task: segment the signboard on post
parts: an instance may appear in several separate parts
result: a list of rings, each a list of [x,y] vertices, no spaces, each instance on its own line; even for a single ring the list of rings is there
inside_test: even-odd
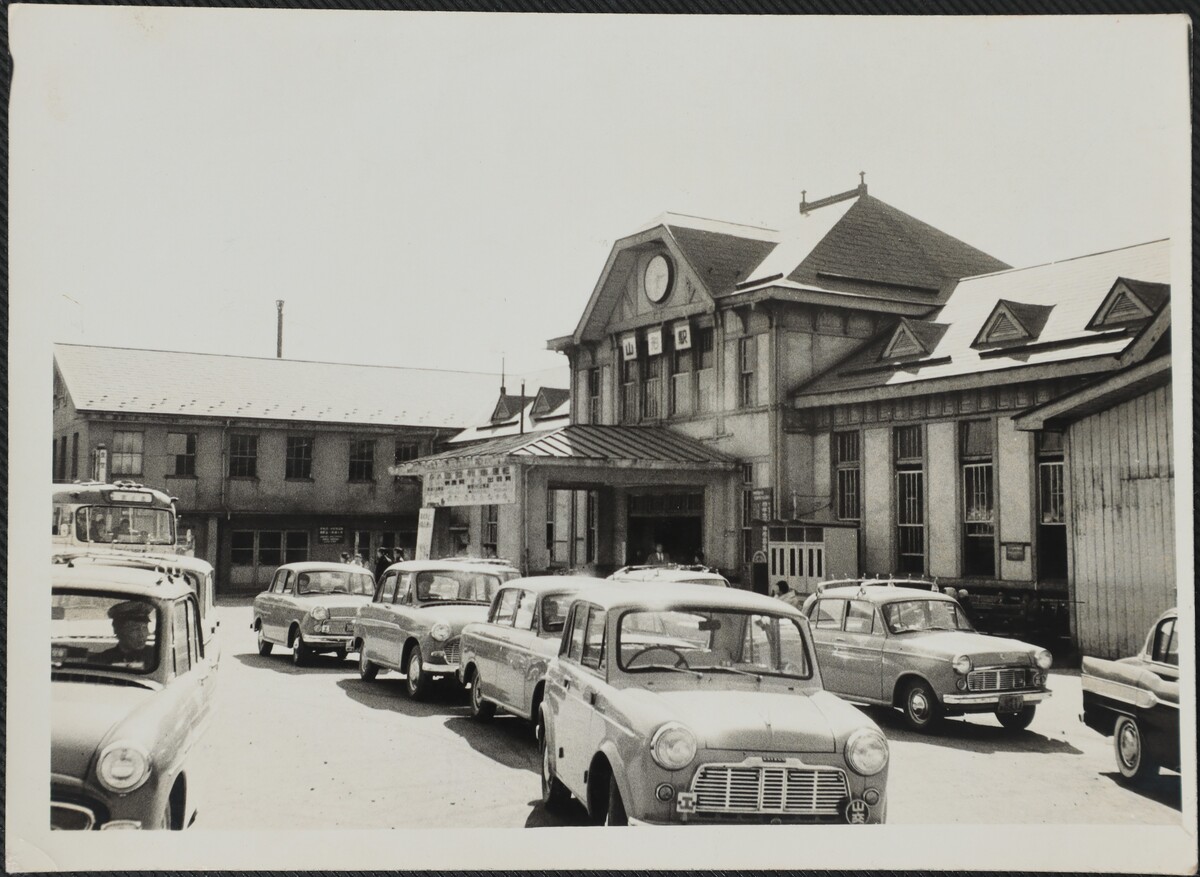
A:
[[[514,504],[516,498],[515,466],[510,465],[478,466],[433,472],[424,476],[423,493],[424,505],[432,507]]]
[[[751,492],[752,512],[756,520],[769,521],[773,519],[773,488],[754,488]]]
[[[646,336],[647,340],[647,349],[648,355],[652,356],[661,355],[663,349],[662,338],[662,330],[660,326],[659,328],[648,331]]]
[[[436,510],[435,508],[423,507],[419,510],[415,560],[430,560]]]

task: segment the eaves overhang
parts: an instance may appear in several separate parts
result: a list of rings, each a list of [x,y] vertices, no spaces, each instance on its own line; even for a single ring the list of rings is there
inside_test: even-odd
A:
[[[1108,409],[1117,404],[1165,385],[1171,381],[1171,356],[1165,355],[1153,360],[1123,369],[1057,398],[1028,409],[1014,418],[1014,424],[1017,429],[1027,431],[1062,428],[1089,415]]]
[[[942,304],[899,301],[825,289],[784,280],[779,280],[760,286],[738,291],[721,296],[716,300],[720,307],[734,307],[766,301],[780,301],[852,309],[899,316],[924,317],[940,309]]]
[[[860,388],[841,388],[824,392],[793,395],[792,407],[799,410],[855,403],[885,400],[903,396],[920,396],[946,392],[1072,376],[1109,372],[1118,367],[1118,357],[1115,353],[1097,356],[1032,365],[1021,364],[978,372]]]

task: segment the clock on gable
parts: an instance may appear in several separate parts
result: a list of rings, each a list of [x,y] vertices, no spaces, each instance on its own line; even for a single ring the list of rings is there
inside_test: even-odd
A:
[[[674,278],[674,271],[672,263],[668,257],[661,253],[652,257],[647,264],[643,276],[643,286],[646,297],[653,303],[657,304],[665,300],[671,291]]]

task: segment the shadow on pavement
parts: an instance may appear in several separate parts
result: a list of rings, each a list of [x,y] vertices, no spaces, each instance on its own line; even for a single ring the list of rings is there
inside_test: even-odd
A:
[[[470,710],[457,686],[434,686],[427,700],[414,702],[407,694],[405,678],[399,674],[381,675],[371,682],[362,681],[356,674],[352,678],[338,680],[337,686],[353,700],[372,709],[384,710],[415,717],[448,716],[465,716]]]
[[[1161,773],[1137,782],[1128,781],[1119,772],[1101,773],[1122,788],[1158,803],[1178,810],[1182,809],[1181,775],[1171,773]]]
[[[293,664],[290,650],[277,647],[272,655],[264,657],[255,652],[239,653],[231,656],[246,666],[251,668],[271,670],[276,672],[290,674],[340,674],[356,672],[357,668],[355,662],[349,659],[339,660],[333,655],[311,655],[306,665],[298,667]]]
[[[1083,751],[1065,741],[1044,736],[1032,730],[1011,731],[997,724],[993,726],[952,718],[943,719],[935,731],[929,734],[915,732],[906,727],[901,711],[882,707],[859,707],[874,720],[889,739],[910,742],[923,742],[933,745],[980,753],[1009,752],[1026,752],[1050,754],[1058,753],[1082,755]]]
[[[586,826],[590,824],[585,808],[579,802],[573,799],[558,812],[547,811],[539,799],[529,802],[532,809],[525,823],[525,828],[540,827]]]
[[[539,770],[538,751],[532,725],[514,716],[498,715],[489,720],[481,721],[467,716],[449,718],[445,723],[445,727],[459,736],[477,752],[507,767],[526,770],[536,774]]]

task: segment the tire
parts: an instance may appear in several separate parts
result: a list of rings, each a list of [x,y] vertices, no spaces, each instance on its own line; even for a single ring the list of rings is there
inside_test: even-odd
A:
[[[928,684],[922,680],[915,680],[905,688],[902,706],[905,721],[909,728],[921,733],[929,733],[937,727],[942,716],[940,704],[936,696]]]
[[[472,718],[482,721],[487,721],[495,715],[495,705],[482,696],[481,677],[477,669],[472,673],[470,693],[470,708]]]
[[[166,830],[176,830],[177,822],[175,818],[174,809],[172,801],[168,798],[161,818],[162,822],[159,828]]]
[[[406,688],[408,696],[414,700],[423,700],[427,697],[432,684],[427,675],[423,670],[422,658],[419,646],[413,646],[406,667]]]
[[[303,636],[301,632],[297,630],[293,640],[292,653],[292,663],[296,666],[304,666],[309,663],[310,655],[310,650],[304,644]]]
[[[270,655],[273,648],[273,644],[265,638],[262,627],[260,623],[257,629],[257,644],[258,654],[265,657]]]
[[[1014,713],[997,713],[996,717],[1000,724],[1005,728],[1011,731],[1019,731],[1024,730],[1029,727],[1036,713],[1036,705],[1027,705],[1020,712]]]
[[[608,802],[604,822],[604,826],[628,826],[628,817],[614,776],[610,773],[609,779]]]
[[[544,716],[539,715],[537,727],[537,733],[541,766],[541,795],[542,803],[545,809],[552,812],[557,812],[564,808],[570,797],[569,791],[556,776],[554,772]]]
[[[1114,753],[1119,771],[1126,780],[1141,781],[1157,772],[1157,765],[1153,763],[1146,753],[1144,737],[1136,720],[1128,716],[1119,716],[1116,721],[1113,737],[1114,743]]]
[[[348,654],[347,650],[343,648],[339,648],[334,653],[335,659],[339,662],[344,662]]]
[[[360,679],[364,681],[372,681],[377,677],[380,667],[366,657],[365,643],[360,646],[359,655],[358,667]]]

